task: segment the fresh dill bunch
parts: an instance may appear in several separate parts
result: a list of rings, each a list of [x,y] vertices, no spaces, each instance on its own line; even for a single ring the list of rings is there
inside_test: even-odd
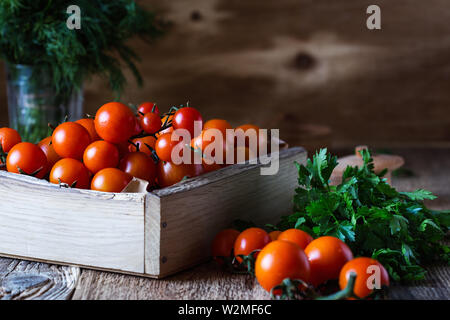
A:
[[[19,64],[37,66],[49,72],[52,80],[51,84],[57,94],[66,97],[70,96],[73,90],[79,90],[84,80],[93,75],[98,75],[107,80],[117,99],[123,91],[126,81],[123,71],[124,66],[128,67],[134,75],[138,84],[142,85],[142,78],[135,63],[139,60],[137,54],[125,43],[129,38],[137,36],[148,42],[162,34],[162,28],[153,13],[145,10],[132,0],[1,0],[0,5],[0,58],[4,60],[9,64]],[[69,16],[66,9],[71,5],[76,5],[80,7],[81,15],[81,29],[69,29],[66,24]]]

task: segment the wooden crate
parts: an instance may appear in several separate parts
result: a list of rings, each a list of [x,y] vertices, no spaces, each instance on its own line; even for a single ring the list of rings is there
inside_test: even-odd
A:
[[[306,162],[306,151],[301,148],[291,148],[279,151],[279,173],[271,176],[260,175],[260,164],[233,165],[180,183],[173,186],[148,193],[106,193],[88,190],[66,189],[32,177],[0,171],[0,255],[61,264],[78,265],[83,267],[160,278],[205,261],[209,258],[211,242],[215,234],[238,218],[262,224],[276,221],[282,215],[289,214],[292,209],[292,199],[297,181],[297,172],[293,161]]]

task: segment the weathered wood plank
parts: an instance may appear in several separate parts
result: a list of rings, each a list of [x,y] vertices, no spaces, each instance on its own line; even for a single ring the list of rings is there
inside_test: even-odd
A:
[[[79,283],[72,299],[80,300],[89,299],[139,299],[158,299],[235,299],[239,300],[258,299],[269,299],[266,293],[252,276],[229,274],[223,271],[217,266],[211,262],[166,278],[157,280],[139,277],[127,276],[90,270],[83,270]]]
[[[67,266],[59,266],[13,259],[4,258],[0,258],[0,299],[5,300],[22,300],[26,299],[53,300],[61,300],[70,299],[80,276],[80,268]]]

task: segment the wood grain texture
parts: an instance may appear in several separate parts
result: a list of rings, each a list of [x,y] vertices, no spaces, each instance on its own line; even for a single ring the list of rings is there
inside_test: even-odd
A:
[[[44,260],[143,273],[144,269],[144,194],[113,194],[73,189],[60,189],[59,187],[31,177],[4,172],[0,172],[0,192],[3,198],[9,200],[0,202],[0,253]]]
[[[0,299],[5,300],[22,300],[26,299],[51,300],[65,300],[70,299],[80,276],[80,268],[76,267],[59,266],[13,259],[0,258]]]

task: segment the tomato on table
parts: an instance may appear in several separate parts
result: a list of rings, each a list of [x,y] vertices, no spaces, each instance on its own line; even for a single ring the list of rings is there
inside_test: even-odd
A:
[[[88,131],[81,125],[77,123],[73,122],[65,122],[56,127],[52,135],[52,144],[55,151],[61,158],[73,158],[79,160],[83,159],[83,153],[87,146],[91,143],[91,139]]]
[[[6,160],[7,171],[14,173],[19,173],[23,172],[29,175],[33,175],[38,178],[43,178],[47,172],[48,165],[46,156],[44,152],[37,145],[27,142],[21,142],[12,147],[9,151]]]
[[[245,256],[250,255],[254,251],[263,249],[271,240],[267,232],[260,228],[250,228],[243,231],[238,237],[235,242],[234,248],[234,252],[236,259],[240,262],[242,262],[242,258],[238,256],[241,255]],[[258,252],[256,252],[252,255],[257,258]]]
[[[80,189],[88,189],[90,185],[90,175],[88,169],[79,161],[75,159],[69,158],[65,158],[58,161],[52,168],[49,177],[49,181],[54,184],[65,183],[71,187],[73,186]]]
[[[132,179],[131,175],[120,170],[116,168],[105,168],[96,173],[91,182],[91,190],[101,191],[106,192],[113,192],[118,193],[122,191],[128,184]]]
[[[102,106],[97,112],[95,118],[95,128],[99,136],[106,141],[116,144],[125,142],[135,133],[136,127],[136,118],[132,110],[124,104],[117,102],[111,102]]]
[[[288,229],[283,232],[278,236],[278,240],[284,240],[292,242],[297,244],[298,245],[304,250],[307,246],[313,239],[309,234],[304,231],[297,229]]]
[[[8,153],[11,149],[12,147],[21,142],[21,137],[19,133],[14,129],[6,127],[2,127],[4,128],[0,128],[0,145],[2,148],[3,152]]]
[[[195,122],[199,122],[199,134],[203,127],[203,121],[202,117],[200,113],[197,109],[190,107],[183,107],[176,111],[173,117],[172,124],[174,129],[184,129],[190,132],[191,138],[196,137],[194,128]]]
[[[83,159],[84,164],[90,172],[94,174],[101,170],[105,168],[114,168],[118,166],[119,160],[119,151],[117,147],[113,144],[106,141],[100,140],[92,143],[86,148],[84,152]]]
[[[61,158],[56,152],[53,147],[52,141],[52,137],[50,136],[45,138],[38,143],[38,145],[45,154],[47,158],[47,162],[48,164],[46,170],[48,172],[49,172],[56,162],[60,160]]]
[[[176,165],[170,162],[159,161],[157,168],[157,181],[160,187],[164,188],[170,186],[179,182],[185,178],[191,178],[199,175],[203,173],[203,168],[201,164],[184,164]]]
[[[381,289],[382,286],[389,286],[389,275],[383,265],[374,259],[366,257],[359,257],[347,262],[340,271],[339,280],[339,285],[341,289],[344,289],[347,285],[351,272],[356,273],[356,275],[354,290],[355,295],[360,298],[364,298],[368,296],[373,292],[373,288],[369,288],[368,283],[369,277],[375,280],[375,284],[379,284]],[[374,278],[379,277],[378,280]]]
[[[212,255],[215,261],[221,264],[225,263],[223,257],[230,257],[233,251],[234,245],[236,238],[240,235],[239,231],[232,229],[226,229],[219,232],[215,237],[212,244]]]
[[[285,278],[289,278],[293,280],[302,280],[307,283],[309,282],[310,274],[310,264],[304,251],[297,245],[291,242],[280,240],[275,240],[266,245],[258,255],[255,264],[255,275],[259,283],[265,290],[269,292],[276,286],[282,283]],[[275,290],[274,295],[281,293]]]
[[[88,132],[90,136],[91,140],[91,142],[93,142],[101,139],[95,129],[95,123],[94,119],[88,118],[84,118],[76,121],[74,122],[77,123],[83,126]]]
[[[152,186],[155,182],[156,176],[156,165],[154,161],[150,156],[145,153],[141,152],[131,152],[126,155],[120,162],[119,169],[137,178],[142,179],[148,181]]]
[[[323,236],[314,240],[306,247],[305,252],[307,254],[311,267],[311,283],[316,286],[329,280],[338,279],[340,271],[344,264],[353,259],[353,255],[349,247],[342,241],[336,237],[328,236]]]

